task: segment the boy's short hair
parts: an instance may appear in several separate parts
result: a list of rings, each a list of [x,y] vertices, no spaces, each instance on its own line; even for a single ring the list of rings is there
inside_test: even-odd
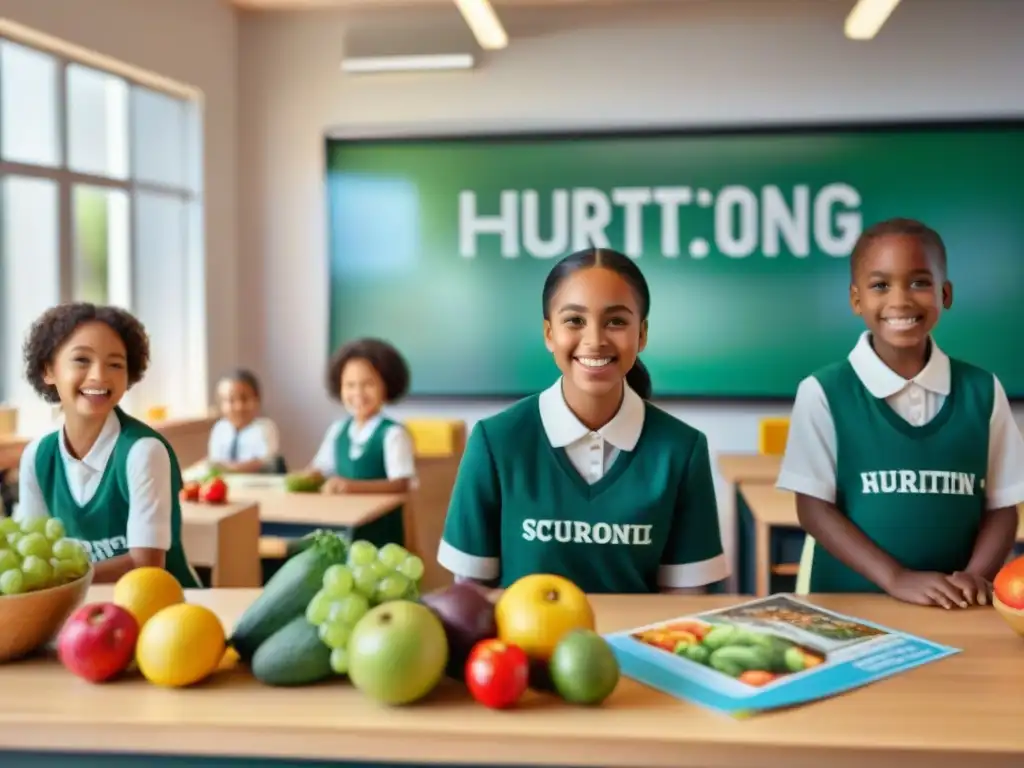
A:
[[[941,237],[936,231],[919,220],[898,217],[877,222],[862,232],[854,246],[850,258],[851,280],[856,280],[856,275],[865,254],[872,241],[878,238],[891,235],[917,237],[930,255],[941,274],[943,281],[947,275],[947,250]]]
[[[346,343],[332,356],[327,369],[326,383],[329,394],[335,399],[340,400],[340,382],[342,373],[346,364],[352,359],[364,359],[372,365],[384,382],[386,402],[395,402],[407,393],[410,383],[410,371],[405,359],[395,347],[384,340],[373,338],[362,338]]]
[[[228,372],[221,377],[219,381],[229,381],[241,383],[247,385],[253,392],[256,398],[261,400],[261,390],[259,380],[253,372],[247,369],[242,368],[238,368]]]
[[[59,403],[57,388],[44,382],[45,369],[52,364],[58,351],[81,325],[91,322],[102,322],[111,328],[122,340],[126,349],[126,364],[129,389],[142,379],[148,367],[150,357],[149,338],[142,323],[128,311],[117,307],[81,302],[71,302],[57,305],[44,312],[32,325],[23,348],[26,378],[36,392],[48,403]]]

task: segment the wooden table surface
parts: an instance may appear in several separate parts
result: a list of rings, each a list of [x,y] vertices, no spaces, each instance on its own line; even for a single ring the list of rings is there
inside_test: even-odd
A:
[[[795,494],[791,491],[778,489],[773,485],[754,481],[744,482],[740,481],[738,488],[754,519],[771,527],[800,527],[797,515]],[[1024,540],[1024,503],[1018,506],[1019,516],[1017,534],[1017,540]]]
[[[718,454],[717,461],[719,470],[726,483],[735,484],[745,481],[750,481],[774,483],[777,478],[781,464],[781,456],[765,455],[756,453],[742,454],[738,453],[734,454]]]
[[[813,603],[960,648],[964,652],[843,695],[795,709],[735,720],[659,693],[625,678],[601,708],[575,708],[550,697],[530,693],[518,709],[499,713],[472,703],[459,685],[447,682],[424,702],[403,709],[376,705],[342,681],[295,689],[262,687],[242,668],[225,671],[193,689],[163,690],[136,678],[98,686],[75,679],[50,658],[0,666],[0,688],[17,694],[0,697],[0,749],[146,752],[310,758],[367,762],[399,761],[529,765],[760,767],[774,765],[796,768],[891,766],[914,768],[1017,766],[1024,764],[1024,730],[1020,726],[1019,702],[1024,683],[1024,641],[1010,630],[991,607],[954,611],[913,607],[879,596],[820,596]],[[644,596],[593,596],[600,631],[617,630],[744,601],[742,597]],[[210,590],[189,593],[188,599],[212,607],[229,628],[258,592],[254,590]],[[111,587],[93,587],[89,600],[109,599]]]
[[[403,494],[351,494],[325,495],[317,493],[290,493],[273,488],[246,487],[229,490],[231,500],[236,502],[251,501],[259,503],[259,514],[261,522],[317,526],[360,526],[373,521],[402,505],[407,500]]]

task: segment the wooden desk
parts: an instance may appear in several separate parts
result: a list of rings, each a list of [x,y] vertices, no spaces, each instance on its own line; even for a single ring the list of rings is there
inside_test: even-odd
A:
[[[991,608],[972,608],[968,617],[959,612],[908,606],[881,596],[820,596],[811,602],[962,649],[962,653],[826,701],[737,721],[672,698],[624,678],[601,708],[574,707],[531,692],[517,709],[498,713],[473,703],[460,685],[447,681],[421,704],[403,708],[378,707],[342,680],[304,688],[261,687],[242,667],[220,672],[210,681],[192,689],[164,690],[134,677],[105,685],[89,685],[71,676],[51,659],[41,658],[0,667],[0,687],[18,695],[0,697],[0,764],[52,768],[69,765],[168,768],[172,766],[279,766],[303,759],[323,759],[334,765],[426,764],[623,766],[655,768],[750,768],[757,766],[872,768],[1007,768],[1024,764],[1024,738],[1017,705],[1024,682],[1024,645]],[[742,602],[743,598],[700,596],[601,596],[592,597],[600,631],[611,631]],[[229,630],[257,590],[208,590],[188,594],[187,599],[213,608]],[[88,600],[109,600],[110,587],[93,587]]]
[[[796,576],[798,561],[777,563],[772,556],[773,536],[782,532],[794,540],[790,551],[802,548],[805,537],[798,520],[795,494],[758,481],[739,482],[738,493],[752,520],[755,579],[755,596],[766,596],[774,591],[771,583],[773,575]],[[1019,515],[1017,537],[1018,544],[1024,542],[1024,503],[1018,507]]]
[[[399,494],[356,494],[324,495],[316,493],[289,493],[274,487],[237,486],[229,491],[231,500],[238,502],[249,500],[258,504],[262,537],[297,538],[319,528],[339,530],[351,538],[365,538],[379,545],[387,541],[404,540],[405,522],[402,518],[402,512],[407,502],[407,496]]]
[[[259,548],[260,524],[258,504],[249,501],[218,505],[182,502],[182,542],[189,562],[194,566],[211,568],[211,587],[260,587],[262,582]]]
[[[29,438],[15,435],[0,436],[0,470],[16,469],[18,467],[21,454],[29,442]]]
[[[774,483],[778,476],[781,464],[781,457],[754,453],[748,454],[719,454],[718,459],[719,471],[725,481],[732,486],[737,485],[742,482],[753,482]]]

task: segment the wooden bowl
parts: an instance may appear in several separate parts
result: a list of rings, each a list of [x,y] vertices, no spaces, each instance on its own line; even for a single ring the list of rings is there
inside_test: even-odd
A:
[[[37,650],[53,641],[70,615],[84,600],[93,578],[93,569],[91,565],[88,572],[77,580],[57,587],[16,595],[0,596],[0,663],[16,660]]]
[[[1015,633],[1024,638],[1024,610],[1016,609],[1010,607],[1001,602],[994,594],[992,600],[993,604],[997,611]]]

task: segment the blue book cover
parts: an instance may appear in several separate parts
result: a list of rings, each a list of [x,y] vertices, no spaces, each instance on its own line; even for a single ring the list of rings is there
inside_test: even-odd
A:
[[[832,696],[960,652],[960,650],[818,607],[790,595],[775,595],[741,604],[605,635],[619,662],[622,674],[667,694],[737,717],[773,709],[793,706]]]

